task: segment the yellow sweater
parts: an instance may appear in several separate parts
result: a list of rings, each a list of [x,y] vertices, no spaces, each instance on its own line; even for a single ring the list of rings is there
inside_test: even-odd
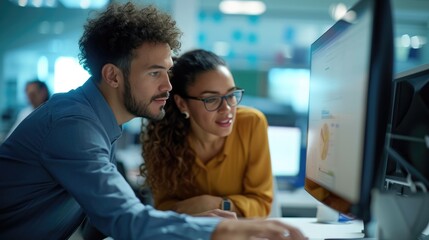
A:
[[[178,201],[200,195],[205,194],[229,198],[245,217],[266,217],[270,212],[273,194],[273,182],[267,132],[267,121],[263,113],[253,108],[239,107],[237,109],[236,118],[232,132],[227,138],[222,152],[205,164],[197,157],[195,160],[195,169],[199,170],[196,178],[198,187],[193,195],[177,197],[178,195],[168,190],[157,192],[154,196],[155,207],[162,210],[171,210],[173,205]]]

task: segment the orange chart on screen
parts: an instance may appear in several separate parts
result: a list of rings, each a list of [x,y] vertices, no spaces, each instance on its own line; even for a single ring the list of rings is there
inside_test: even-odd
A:
[[[330,132],[329,127],[327,123],[325,123],[322,127],[320,131],[320,150],[321,148],[320,156],[322,160],[325,160],[327,157],[329,148],[329,144]]]

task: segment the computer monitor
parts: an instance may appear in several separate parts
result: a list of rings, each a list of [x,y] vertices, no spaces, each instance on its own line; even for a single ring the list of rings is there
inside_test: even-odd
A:
[[[429,189],[429,64],[425,64],[400,73],[395,76],[394,85],[394,98],[391,119],[389,129],[389,154],[387,160],[385,184],[387,190],[399,191],[404,194],[412,193],[410,191],[419,191],[419,185],[413,186],[410,181],[416,182],[420,182],[424,188]]]
[[[384,182],[384,188],[373,193],[372,210],[377,219],[379,239],[428,239],[427,231],[423,232],[429,223],[429,147],[429,65],[424,65],[396,75],[394,82],[394,92],[392,112],[388,127],[385,164],[382,169],[386,175],[381,178]]]
[[[302,153],[303,146],[302,141],[302,132],[299,127],[275,125],[268,125],[268,137],[272,169],[273,174],[277,181],[277,186],[279,190],[291,190],[303,186],[304,178],[304,168],[303,159],[305,159]]]
[[[375,187],[380,187],[376,183],[377,176],[385,151],[385,138],[391,102],[391,90],[393,70],[393,32],[391,7],[388,0],[379,1],[363,0],[353,5],[342,19],[338,21],[311,45],[310,79],[308,125],[305,190],[322,203],[340,212],[362,220],[366,223],[371,220],[371,190]]]

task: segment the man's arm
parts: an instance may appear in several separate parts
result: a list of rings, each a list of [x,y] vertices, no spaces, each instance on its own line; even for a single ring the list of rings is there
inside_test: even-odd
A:
[[[144,206],[135,195],[132,189],[110,160],[111,150],[111,145],[107,136],[102,130],[100,125],[94,123],[94,119],[84,118],[64,118],[55,123],[45,141],[51,145],[45,145],[46,153],[43,157],[43,164],[51,174],[77,201],[82,207],[93,225],[106,235],[118,239],[193,239],[197,238],[209,239],[214,229],[220,220],[216,218],[194,218],[172,212],[166,212],[158,211],[149,206]]]

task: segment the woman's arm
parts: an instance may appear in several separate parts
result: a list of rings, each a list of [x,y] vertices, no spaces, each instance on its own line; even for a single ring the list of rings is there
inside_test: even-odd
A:
[[[244,146],[248,157],[242,182],[243,186],[243,193],[227,196],[226,197],[230,199],[238,210],[242,213],[244,217],[267,217],[270,213],[273,196],[273,182],[272,169],[269,148],[267,128],[269,127],[266,119],[262,112],[254,109],[249,109],[245,111],[246,116],[242,117],[240,124],[243,128],[240,134],[244,141],[247,145]]]

